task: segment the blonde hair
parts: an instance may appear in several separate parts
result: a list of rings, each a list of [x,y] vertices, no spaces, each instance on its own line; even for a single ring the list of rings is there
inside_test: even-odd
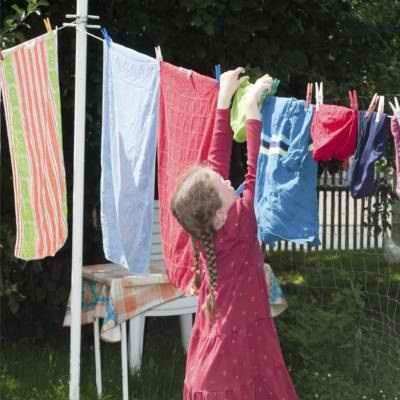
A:
[[[197,245],[196,240],[200,242],[204,250],[206,256],[208,276],[209,293],[205,302],[201,307],[209,317],[213,317],[215,314],[216,303],[215,299],[217,282],[217,275],[216,260],[214,244],[214,237],[215,231],[212,223],[217,211],[222,207],[222,202],[220,197],[211,180],[210,168],[203,166],[198,166],[189,170],[183,177],[172,197],[170,205],[172,213],[182,227],[191,235],[193,251],[193,269],[195,274],[192,283],[192,293],[196,294],[200,288],[202,283],[200,267],[200,251]]]

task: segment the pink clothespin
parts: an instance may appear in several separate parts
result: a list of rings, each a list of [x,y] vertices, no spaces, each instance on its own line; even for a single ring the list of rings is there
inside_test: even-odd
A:
[[[397,97],[394,97],[394,104],[390,102],[389,103],[390,106],[393,112],[394,117],[396,118],[399,124],[400,124],[400,105],[398,100]]]
[[[350,102],[350,107],[354,110],[358,110],[358,99],[356,90],[348,91],[348,94]]]
[[[305,110],[307,110],[312,101],[313,84],[311,83],[307,83],[306,101],[305,102]]]

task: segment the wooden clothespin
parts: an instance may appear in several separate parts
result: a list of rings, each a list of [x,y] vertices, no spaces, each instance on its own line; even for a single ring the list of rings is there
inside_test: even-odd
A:
[[[306,99],[305,104],[305,110],[307,110],[312,101],[313,84],[311,83],[307,83]]]
[[[45,26],[47,33],[52,32],[52,29],[50,21],[48,17],[44,19],[43,18],[43,22]]]
[[[377,112],[376,118],[376,122],[379,122],[380,120],[380,118],[384,111],[384,106],[385,96],[379,96],[379,100]]]
[[[156,59],[160,61],[163,61],[163,57],[162,55],[161,48],[160,46],[156,46],[155,49]]]
[[[393,112],[394,117],[396,118],[399,124],[400,124],[400,105],[398,100],[397,97],[394,97],[394,104],[390,102],[389,103],[390,106]]]
[[[365,112],[365,117],[369,117],[367,116],[372,113],[376,107],[377,104],[379,100],[379,97],[377,93],[375,93],[371,101],[366,113]]]

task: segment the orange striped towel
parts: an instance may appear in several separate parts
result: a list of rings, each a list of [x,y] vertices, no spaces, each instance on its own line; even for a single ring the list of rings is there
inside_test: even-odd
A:
[[[4,58],[0,63],[0,85],[4,99],[4,104],[12,166],[16,213],[16,235],[15,256],[25,260],[41,259],[55,254],[65,243],[67,236],[67,207],[65,173],[62,149],[62,136],[57,47],[57,32],[53,31],[44,35],[2,52]]]
[[[83,274],[82,303],[81,324],[92,323],[95,318],[102,318],[101,337],[104,341],[115,342],[121,340],[119,325],[141,313],[166,302],[182,296],[180,292],[169,282],[166,274],[162,272],[162,263],[152,263],[149,270],[153,273],[142,276],[134,276],[130,271],[123,267],[115,264],[106,264],[83,267]],[[69,326],[71,322],[70,301],[64,320],[64,326]]]

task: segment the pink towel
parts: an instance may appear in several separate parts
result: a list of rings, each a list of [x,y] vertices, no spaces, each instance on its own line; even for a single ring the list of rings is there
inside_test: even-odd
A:
[[[197,73],[162,62],[161,69],[158,151],[158,188],[159,192],[161,229],[164,257],[169,278],[180,290],[186,293],[192,276],[191,267],[193,263],[191,246],[189,237],[180,227],[172,215],[169,206],[171,197],[180,175],[189,167],[206,160],[210,146],[215,116],[218,88],[215,80]]]

